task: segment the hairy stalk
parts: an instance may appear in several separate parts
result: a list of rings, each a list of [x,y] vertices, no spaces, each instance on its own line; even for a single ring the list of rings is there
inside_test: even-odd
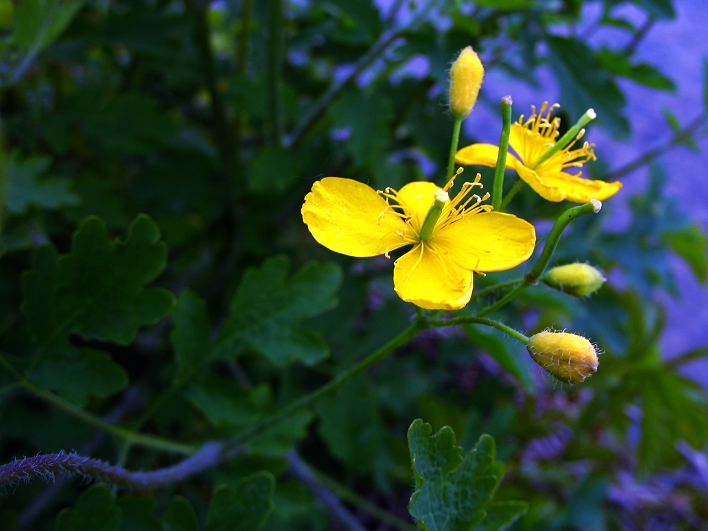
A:
[[[562,214],[556,221],[549,235],[541,255],[530,272],[524,276],[524,282],[491,305],[479,311],[475,317],[481,317],[500,308],[515,298],[530,285],[536,285],[546,269],[559,242],[563,232],[570,222],[577,218],[587,214],[599,212],[602,205],[600,201],[595,200],[591,200],[591,202],[569,209]]]
[[[505,96],[501,99],[502,117],[503,124],[500,138],[498,156],[494,176],[492,195],[492,206],[494,211],[502,211],[502,198],[504,182],[504,173],[505,173],[511,122],[511,114],[512,100],[511,96]]]
[[[435,320],[429,320],[428,324],[432,327],[438,328],[450,326],[455,326],[467,324],[480,324],[495,328],[516,339],[527,345],[530,339],[520,332],[500,322],[476,316],[465,316],[459,318]]]
[[[190,456],[174,466],[149,472],[132,472],[118,466],[76,454],[51,454],[18,460],[0,467],[0,487],[36,476],[51,478],[58,472],[96,479],[121,487],[140,489],[151,489],[183,480],[241,452],[244,444],[281,422],[293,413],[308,406],[382,360],[426,329],[474,323],[496,328],[527,344],[528,338],[519,332],[499,322],[477,316],[470,316],[447,320],[426,319],[424,312],[419,311],[414,322],[386,344],[357,364],[314,391],[284,407],[276,413],[228,441],[205,443],[201,448],[135,432],[112,424],[95,416],[49,392],[40,391],[20,374],[0,355],[0,363],[8,369],[25,388],[41,399],[88,424],[127,441],[126,449],[135,443],[155,449]],[[304,478],[306,472],[295,459],[291,459],[291,466],[295,463],[294,473]],[[308,481],[313,481],[312,477],[308,476]]]
[[[17,528],[20,530],[27,528],[52,502],[64,487],[64,483],[61,479],[49,487],[45,489],[28,504],[21,513],[18,514]],[[117,422],[130,410],[139,405],[142,401],[141,394],[133,387],[127,389],[119,403],[107,413],[103,420],[111,424]],[[102,431],[98,431],[79,449],[78,453],[82,455],[91,455],[99,445],[106,437],[106,432]]]
[[[40,476],[46,479],[54,479],[54,474],[61,473],[103,481],[110,484],[133,489],[142,490],[153,489],[181,481],[219,463],[221,459],[221,443],[210,442],[206,444],[195,454],[173,466],[149,472],[130,471],[97,459],[86,457],[73,453],[67,454],[63,453],[42,455],[16,460],[10,463],[0,466],[0,488],[20,481],[29,481],[32,477]]]

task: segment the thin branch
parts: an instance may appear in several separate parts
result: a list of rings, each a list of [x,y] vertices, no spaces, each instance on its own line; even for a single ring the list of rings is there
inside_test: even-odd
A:
[[[289,136],[285,138],[284,145],[289,148],[296,148],[302,141],[307,133],[321,115],[325,112],[332,102],[343,90],[347,85],[355,79],[381,54],[398,38],[421,21],[426,13],[436,4],[438,0],[430,0],[428,4],[411,20],[407,27],[386,30],[371,48],[354,63],[354,67],[348,75],[333,84],[312,107]]]
[[[416,319],[410,326],[377,350],[360,362],[334,378],[311,393],[292,402],[258,424],[247,429],[230,440],[225,447],[226,451],[240,448],[246,443],[279,423],[293,413],[309,406],[330,392],[340,387],[354,377],[364,372],[371,367],[384,359],[398,348],[404,345],[427,327],[426,323]]]
[[[402,519],[394,515],[348,488],[327,475],[320,472],[315,469],[311,470],[318,480],[330,489],[340,498],[356,506],[363,511],[376,518],[385,524],[400,531],[417,531],[417,527]]]
[[[304,483],[327,508],[335,519],[347,529],[351,531],[366,531],[365,529],[351,513],[345,508],[337,496],[322,483],[320,482],[307,465],[293,449],[286,455],[291,467],[289,470],[292,475]]]
[[[623,50],[623,53],[629,57],[634,53],[637,47],[648,33],[653,26],[656,20],[655,17],[650,15],[641,27],[633,36],[632,40],[627,44]]]
[[[693,120],[686,127],[675,132],[671,139],[664,145],[648,151],[632,161],[606,175],[603,179],[609,181],[618,179],[644,166],[670,150],[692,138],[698,131],[701,127],[705,125],[708,118],[708,114],[704,113]]]
[[[285,138],[284,143],[285,146],[292,149],[298,147],[306,134],[314,124],[319,117],[325,112],[334,100],[344,89],[351,82],[357,77],[384,51],[400,36],[402,30],[395,30],[391,29],[383,33],[377,42],[373,45],[369,51],[359,58],[351,72],[340,80],[336,81],[332,85],[311,108],[289,136]]]

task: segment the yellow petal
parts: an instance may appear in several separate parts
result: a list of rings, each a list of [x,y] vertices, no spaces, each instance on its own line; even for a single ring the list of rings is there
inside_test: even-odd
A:
[[[557,187],[564,195],[564,199],[575,202],[582,203],[587,203],[592,199],[596,199],[602,201],[612,196],[619,191],[622,186],[620,182],[609,183],[604,181],[587,179],[580,177],[580,174],[573,175],[563,172],[543,172],[539,175],[543,182],[552,187]]]
[[[538,160],[540,156],[550,148],[554,143],[552,140],[528,129],[528,128],[517,123],[510,126],[509,146],[516,152],[522,164],[532,165]]]
[[[417,245],[410,251],[395,261],[394,284],[396,292],[404,300],[426,309],[435,309],[454,310],[462,308],[469,302],[473,288],[473,273],[458,266],[452,261],[448,255],[431,251],[427,243],[422,243]]]
[[[520,178],[524,180],[535,192],[548,201],[557,202],[564,200],[567,194],[559,187],[543,180],[538,173],[520,164],[518,164],[516,168],[515,168]]]
[[[455,162],[462,165],[482,165],[492,167],[496,166],[499,150],[498,146],[490,144],[473,144],[461,149],[456,153]],[[519,162],[513,154],[507,153],[506,169],[515,169]]]
[[[533,225],[511,214],[495,212],[483,212],[470,215],[444,228],[429,241],[434,245],[440,247],[462,268],[478,271],[502,271],[515,267],[530,257],[534,249],[536,239]]]
[[[419,232],[428,213],[434,202],[434,192],[440,188],[432,182],[416,181],[404,185],[398,192],[396,197],[398,202],[404,209],[406,214],[411,217],[411,222],[416,232]]]
[[[386,253],[409,243],[400,235],[407,230],[405,223],[376,191],[364,184],[354,180],[334,177],[328,177],[314,183],[311,191],[306,197],[301,211],[303,218],[313,236],[318,242],[329,249],[346,255],[360,257],[374,256]]]

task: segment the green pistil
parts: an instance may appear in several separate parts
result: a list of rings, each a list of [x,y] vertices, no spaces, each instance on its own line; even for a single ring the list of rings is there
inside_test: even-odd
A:
[[[592,120],[597,116],[593,109],[588,109],[573,127],[570,128],[553,146],[543,153],[535,163],[532,169],[536,168],[558,152],[566,147],[570,142],[574,141],[582,129]]]
[[[442,213],[445,206],[449,201],[449,194],[443,190],[439,189],[434,192],[434,202],[427,214],[419,235],[421,241],[428,241],[432,235],[435,226]]]

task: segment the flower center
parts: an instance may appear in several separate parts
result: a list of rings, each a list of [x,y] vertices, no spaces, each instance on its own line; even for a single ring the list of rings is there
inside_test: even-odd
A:
[[[582,127],[594,118],[594,112],[588,111],[575,126],[568,131],[562,138],[556,141],[559,134],[560,118],[551,116],[558,107],[558,104],[549,105],[544,101],[537,114],[536,108],[532,105],[532,115],[525,121],[523,114],[513,127],[521,130],[523,135],[518,154],[528,168],[539,171],[559,172],[568,167],[580,167],[587,161],[596,159],[593,149],[595,145],[585,142],[580,148],[572,149],[583,136],[585,131]]]
[[[488,199],[491,194],[487,193],[482,197],[470,193],[477,187],[482,187],[480,173],[476,177],[474,182],[465,182],[460,191],[453,199],[449,199],[449,191],[454,184],[455,179],[464,169],[460,167],[443,189],[437,189],[431,206],[426,214],[423,223],[417,226],[413,223],[415,212],[401,199],[397,191],[391,188],[387,188],[383,191],[378,191],[386,200],[389,208],[404,221],[406,228],[397,234],[408,243],[428,242],[441,230],[469,215],[492,210],[491,205],[478,205],[483,201]],[[387,211],[386,209],[381,216]],[[391,199],[394,203],[390,203]]]

